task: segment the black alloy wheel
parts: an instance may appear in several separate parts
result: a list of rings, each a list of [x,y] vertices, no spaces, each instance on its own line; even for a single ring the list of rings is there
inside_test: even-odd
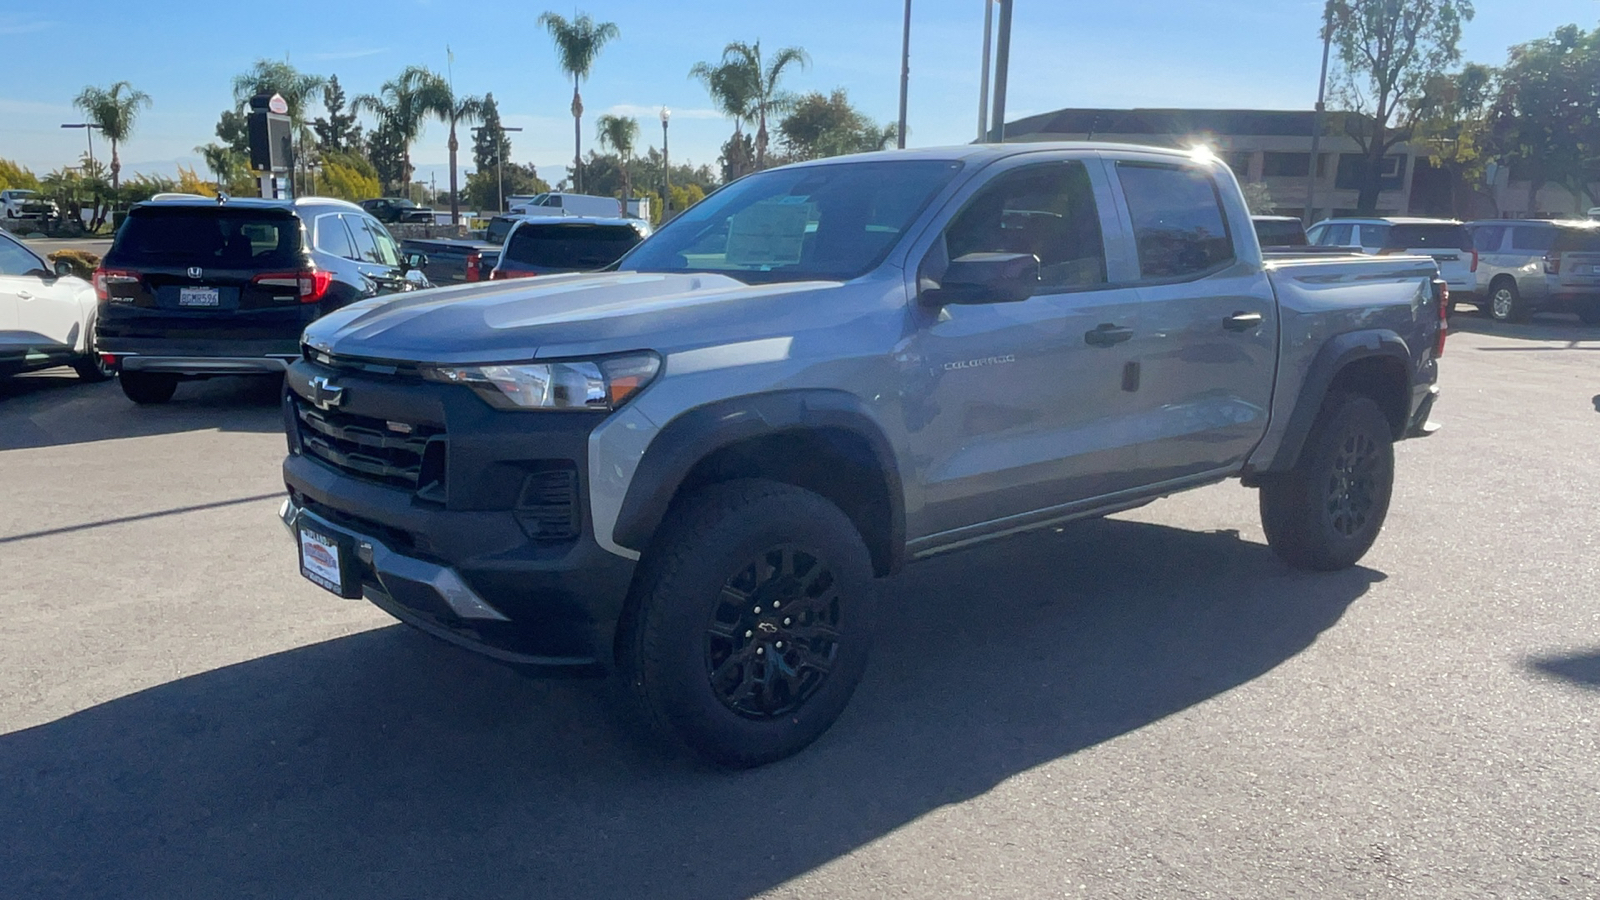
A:
[[[1352,539],[1365,530],[1376,505],[1379,460],[1378,443],[1373,435],[1363,430],[1350,430],[1345,433],[1343,440],[1336,451],[1328,477],[1325,508],[1325,527],[1346,539]]]

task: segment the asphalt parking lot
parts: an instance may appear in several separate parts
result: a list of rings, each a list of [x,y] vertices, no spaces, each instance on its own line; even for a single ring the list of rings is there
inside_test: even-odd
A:
[[[275,385],[226,379],[182,387],[170,407],[135,409],[116,388],[46,373],[0,382],[0,897],[957,897],[1600,897],[1600,465],[1600,331],[1556,318],[1508,329],[1462,313],[1443,364],[1440,434],[1399,447],[1397,489],[1387,530],[1360,567],[1328,576],[1291,572],[1265,548],[1251,490],[1222,484],[1109,519],[1010,540],[917,565],[888,585],[875,663],[843,720],[810,751],[762,770],[733,774],[708,770],[650,747],[611,682],[533,681],[412,633],[360,601],[341,601],[302,580],[276,513],[282,448]]]

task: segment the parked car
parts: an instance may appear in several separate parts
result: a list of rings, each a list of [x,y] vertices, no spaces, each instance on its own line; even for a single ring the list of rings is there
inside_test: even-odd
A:
[[[1298,248],[1308,246],[1308,241],[1302,221],[1297,217],[1256,215],[1252,216],[1255,232],[1263,248]]]
[[[510,231],[518,221],[527,217],[522,215],[499,215],[492,217],[485,229],[484,236],[485,241],[496,246],[503,245]]]
[[[498,262],[490,274],[490,279],[499,279],[598,270],[610,265],[651,234],[651,227],[645,221],[630,219],[601,219],[575,216],[564,218],[527,218],[515,224],[500,252]]]
[[[26,189],[7,189],[0,192],[0,216],[13,221],[27,219],[43,220],[58,216],[58,209],[54,201],[47,199],[37,191]]]
[[[1382,217],[1376,218],[1333,218],[1317,223],[1307,233],[1312,245],[1347,248],[1352,251],[1378,255],[1411,254],[1431,257],[1435,260],[1455,299],[1465,301],[1475,292],[1476,283],[1471,266],[1472,245],[1462,222],[1454,220],[1421,218]]]
[[[1600,222],[1589,220],[1554,221],[1544,220],[1483,220],[1468,224],[1474,249],[1474,270],[1477,287],[1475,299],[1481,311],[1499,321],[1516,323],[1539,311],[1576,312],[1585,324],[1600,324]]]
[[[532,200],[511,206],[509,212],[513,214],[530,215],[565,215],[610,218],[619,218],[624,216],[623,202],[613,197],[550,192],[535,196]]]
[[[100,352],[111,355],[128,398],[143,405],[169,401],[179,381],[220,375],[282,373],[300,352],[299,337],[307,323],[357,300],[426,285],[422,272],[409,271],[396,242],[382,224],[353,203],[325,198],[292,200],[232,199],[170,200],[133,206],[94,276],[100,311],[96,329]]]
[[[841,157],[758,172],[727,186],[671,221],[607,272],[457,288],[337,311],[306,329],[306,354],[289,368],[286,524],[304,577],[342,597],[364,597],[417,629],[507,663],[589,672],[617,668],[665,738],[726,766],[760,765],[799,751],[834,723],[862,676],[872,638],[874,581],[918,559],[1068,520],[1125,510],[1181,490],[1237,477],[1259,490],[1267,542],[1290,564],[1315,571],[1356,563],[1378,537],[1391,499],[1395,440],[1427,434],[1445,328],[1442,280],[1428,257],[1280,257],[1266,267],[1241,193],[1228,167],[1208,154],[1085,143],[984,145]]]
[[[361,201],[360,207],[378,220],[386,224],[405,223],[417,223],[432,224],[435,220],[435,213],[433,209],[417,205],[413,201],[402,198],[375,198]]]
[[[28,371],[70,365],[84,381],[101,381],[111,376],[111,367],[98,356],[93,338],[97,307],[92,284],[70,274],[70,266],[65,264],[56,270],[21,242],[0,230],[0,377]]]
[[[433,285],[447,285],[487,280],[500,257],[501,247],[491,242],[466,239],[406,239],[401,242],[402,251],[409,256],[415,256],[422,271]]]

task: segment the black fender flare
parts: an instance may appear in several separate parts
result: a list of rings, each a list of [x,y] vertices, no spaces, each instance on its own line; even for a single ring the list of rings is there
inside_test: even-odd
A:
[[[824,389],[778,390],[721,400],[687,410],[669,421],[651,441],[632,477],[612,533],[617,545],[642,552],[647,549],[678,491],[697,464],[720,449],[756,437],[824,428],[846,431],[864,440],[870,449],[888,495],[888,541],[886,567],[889,572],[900,571],[905,558],[905,518],[902,482],[894,451],[882,429],[857,397],[845,391]]]
[[[1256,470],[1263,473],[1284,472],[1292,469],[1315,422],[1331,386],[1339,373],[1352,364],[1369,358],[1389,358],[1399,362],[1405,374],[1407,413],[1410,405],[1409,394],[1414,377],[1412,353],[1404,340],[1395,332],[1385,329],[1368,329],[1335,335],[1325,343],[1314,358],[1300,389],[1281,440],[1271,462]]]

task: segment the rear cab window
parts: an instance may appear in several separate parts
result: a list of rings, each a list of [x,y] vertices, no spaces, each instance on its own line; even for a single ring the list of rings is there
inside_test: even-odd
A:
[[[1141,276],[1144,280],[1171,280],[1197,277],[1232,262],[1236,254],[1215,180],[1206,172],[1194,167],[1134,162],[1118,162],[1117,171],[1133,224]]]
[[[109,255],[120,266],[191,266],[246,269],[296,267],[302,259],[301,222],[287,209],[226,207],[164,206],[135,207],[117,233]]]
[[[568,223],[529,223],[523,224],[512,232],[502,255],[504,262],[528,267],[583,270],[598,269],[615,262],[642,240],[638,231],[628,224]]]

